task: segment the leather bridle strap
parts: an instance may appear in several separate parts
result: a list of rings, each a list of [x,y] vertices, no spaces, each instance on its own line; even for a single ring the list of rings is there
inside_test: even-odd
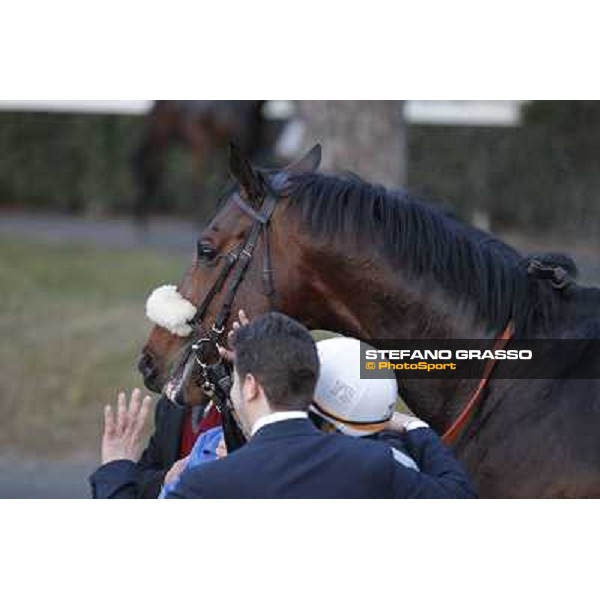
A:
[[[225,296],[224,301],[214,322],[208,333],[209,339],[216,342],[222,333],[225,325],[231,313],[237,290],[243,279],[253,255],[259,236],[263,232],[265,247],[265,262],[262,273],[263,283],[263,292],[270,297],[274,292],[272,277],[271,258],[268,231],[269,222],[277,202],[277,196],[269,187],[267,194],[259,212],[254,209],[237,195],[233,196],[234,201],[240,209],[254,220],[252,227],[246,238],[238,248],[224,256],[225,262],[215,282],[203,299],[190,323],[194,324],[201,323],[209,307],[217,293],[221,291],[234,267],[236,267]]]
[[[261,208],[261,212],[257,211],[248,204],[241,198],[239,194],[235,194],[233,197],[233,200],[239,208],[249,216],[255,221],[260,223],[264,225],[269,221],[270,215],[265,214],[264,205]]]
[[[259,236],[262,232],[268,241],[268,233],[266,229],[277,202],[277,198],[275,194],[269,193],[263,203],[260,213],[257,213],[252,208],[244,203],[237,202],[239,206],[245,206],[245,211],[256,219],[245,244],[238,257],[233,276],[226,293],[223,304],[216,318],[212,328],[216,333],[221,333],[231,313],[237,290],[243,279],[252,258]],[[271,273],[270,258],[270,251],[265,246],[265,267],[263,273]],[[273,292],[269,291],[268,295]]]
[[[233,266],[238,261],[238,254],[232,252],[223,257],[226,261],[216,281],[204,298],[201,304],[198,308],[195,316],[190,322],[192,325],[201,321],[214,297],[222,288]]]
[[[491,376],[493,370],[497,362],[497,358],[492,358],[487,361],[481,378],[476,388],[465,406],[451,425],[442,436],[442,440],[447,444],[454,444],[457,440],[479,403],[482,397],[486,386]],[[514,325],[510,322],[496,339],[492,349],[493,353],[497,350],[504,349],[514,335]]]

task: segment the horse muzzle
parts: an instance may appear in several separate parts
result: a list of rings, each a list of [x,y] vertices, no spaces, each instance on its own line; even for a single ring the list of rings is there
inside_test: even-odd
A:
[[[151,391],[156,392],[160,392],[162,387],[160,382],[159,371],[157,366],[152,356],[146,352],[143,352],[138,361],[137,366],[138,370],[142,376],[145,386]]]

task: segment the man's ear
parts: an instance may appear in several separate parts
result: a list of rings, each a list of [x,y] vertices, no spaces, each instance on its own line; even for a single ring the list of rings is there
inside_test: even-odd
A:
[[[304,156],[285,167],[284,171],[291,173],[312,172],[317,170],[320,164],[322,156],[322,148],[320,144],[315,144]]]
[[[243,384],[245,393],[248,400],[251,401],[257,398],[260,392],[259,388],[259,384],[255,377],[251,373],[247,373],[243,380]]]
[[[229,169],[231,174],[240,186],[244,200],[251,202],[258,202],[261,198],[263,190],[262,182],[260,174],[253,168],[250,162],[236,145],[231,143],[229,147]]]

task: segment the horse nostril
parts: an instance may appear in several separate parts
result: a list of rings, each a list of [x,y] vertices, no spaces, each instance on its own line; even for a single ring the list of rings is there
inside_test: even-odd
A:
[[[148,353],[143,353],[140,358],[138,362],[138,369],[139,371],[145,379],[149,379],[153,378],[156,374],[156,370],[157,370],[152,357]]]

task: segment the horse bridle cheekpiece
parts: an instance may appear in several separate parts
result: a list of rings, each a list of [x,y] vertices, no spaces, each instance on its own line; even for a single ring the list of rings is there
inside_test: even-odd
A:
[[[243,242],[234,250],[215,259],[225,261],[214,283],[197,307],[180,295],[175,286],[162,286],[153,291],[147,300],[146,311],[148,318],[174,335],[191,338],[185,349],[182,357],[174,369],[177,373],[183,366],[183,373],[176,389],[165,389],[165,393],[174,404],[183,405],[181,394],[195,367],[199,367],[203,391],[207,398],[215,400],[218,408],[227,408],[219,405],[227,398],[231,380],[230,374],[220,358],[211,362],[205,357],[212,355],[218,356],[218,344],[224,333],[226,324],[231,315],[237,291],[245,276],[261,234],[264,241],[264,264],[262,272],[263,293],[270,298],[274,295],[273,276],[269,243],[268,226],[278,199],[277,193],[265,183],[266,191],[260,210],[256,210],[236,193],[232,199],[241,210],[254,221]],[[230,278],[222,304],[213,323],[207,333],[203,328],[202,321],[215,296],[221,291]]]

